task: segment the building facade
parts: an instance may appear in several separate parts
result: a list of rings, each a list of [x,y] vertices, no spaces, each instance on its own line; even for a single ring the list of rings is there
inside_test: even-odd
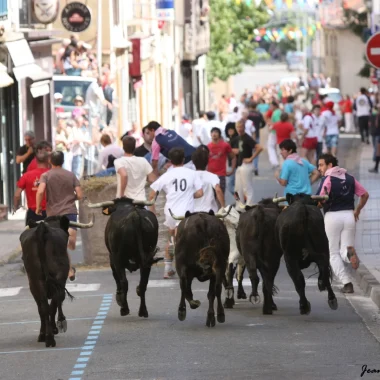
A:
[[[53,31],[48,26],[51,21],[58,16],[59,6],[59,0],[52,0],[43,2],[48,6],[52,5],[51,11],[44,15],[38,12],[36,6],[38,0],[16,2],[8,0],[0,2],[0,63],[4,69],[2,76],[7,75],[12,81],[0,81],[0,115],[1,165],[0,202],[11,208],[13,201],[13,196],[17,181],[20,176],[20,165],[16,164],[15,160],[18,149],[23,143],[23,135],[26,130],[34,131],[38,140],[51,140],[53,114],[51,92],[52,85],[53,65],[51,46],[56,40],[53,35]]]

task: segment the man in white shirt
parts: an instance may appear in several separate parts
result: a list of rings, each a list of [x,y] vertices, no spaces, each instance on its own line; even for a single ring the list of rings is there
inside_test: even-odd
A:
[[[371,99],[369,98],[367,90],[365,88],[361,88],[360,91],[361,94],[358,96],[354,104],[354,110],[356,111],[356,115],[358,119],[358,123],[361,136],[362,142],[369,144],[369,126],[370,118],[372,114],[372,109],[373,105]]]
[[[201,181],[202,181],[203,197],[194,200],[194,212],[208,212],[211,210],[217,213],[219,209],[221,207],[225,208],[225,203],[224,194],[220,185],[220,180],[218,176],[206,170],[208,165],[209,157],[209,150],[205,147],[200,147],[192,154],[192,160]],[[216,197],[220,205],[219,208],[217,204]]]
[[[314,106],[311,113],[306,113],[303,118],[299,126],[303,133],[302,136],[302,140],[301,157],[306,158],[311,164],[316,165],[316,151],[318,144],[318,139],[316,121],[317,121],[316,117],[316,113],[320,113],[320,108]]]
[[[185,159],[184,149],[180,148],[174,148],[169,151],[169,158],[173,166],[172,169],[164,174],[155,182],[151,186],[150,200],[154,199],[157,192],[164,191],[166,195],[166,202],[164,210],[165,214],[165,220],[164,225],[168,227],[169,231],[169,241],[165,251],[165,266],[164,279],[171,278],[176,274],[172,267],[172,263],[174,254],[174,239],[179,221],[174,220],[170,214],[169,209],[176,215],[185,215],[186,211],[194,212],[194,198],[199,198],[203,196],[202,183],[196,171],[183,167]],[[151,210],[155,212],[154,205]]]
[[[117,144],[112,144],[111,137],[107,134],[105,134],[101,136],[100,142],[103,148],[100,153],[99,156],[98,171],[104,170],[114,165],[110,166],[109,157],[112,156],[116,159],[122,157],[124,153],[123,149],[116,145]]]
[[[334,111],[334,102],[330,101],[325,104],[325,109],[322,113],[323,121],[325,129],[326,129],[325,138],[327,153],[331,154],[336,157],[339,138],[339,131],[338,118]]]
[[[114,163],[117,176],[117,191],[116,198],[124,197],[124,196],[133,200],[144,201],[146,200],[145,187],[146,181],[151,183],[155,181],[157,177],[153,172],[153,168],[152,167],[145,158],[134,156],[136,145],[136,140],[130,136],[123,137],[123,149],[125,153],[123,157],[116,159]]]
[[[245,128],[245,133],[251,137],[251,138],[255,139],[256,137],[255,135],[256,129],[252,120],[248,119],[249,113],[248,111],[243,111],[242,114],[242,119],[241,119],[244,124]]]
[[[204,111],[200,111],[199,114],[199,118],[192,121],[192,146],[197,147],[201,145],[207,145],[208,137],[208,133],[206,129],[206,115]]]
[[[193,140],[192,135],[192,125],[191,125],[189,117],[185,115],[182,119],[182,122],[179,129],[179,135],[186,141],[190,144],[192,144]]]

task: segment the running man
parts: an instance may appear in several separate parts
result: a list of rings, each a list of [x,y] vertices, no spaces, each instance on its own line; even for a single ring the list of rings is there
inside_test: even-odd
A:
[[[356,223],[359,219],[360,212],[366,204],[369,198],[369,194],[364,188],[353,176],[348,174],[346,170],[338,166],[338,160],[333,156],[329,154],[322,154],[319,159],[319,170],[322,176],[323,176],[317,194],[329,196],[329,200],[323,203],[323,207],[325,215],[325,229],[329,241],[330,259],[330,263],[334,273],[343,284],[342,293],[353,293],[354,289],[350,277],[349,273],[344,263],[351,263],[353,269],[359,268],[359,261],[354,247],[356,228]],[[355,209],[355,195],[361,199]]]
[[[302,137],[302,143],[301,156],[307,159],[311,164],[316,165],[316,152],[318,145],[318,133],[317,118],[320,113],[320,107],[316,105],[312,109],[312,113],[306,113],[303,118],[299,126],[303,132]]]
[[[253,160],[262,152],[263,148],[251,137],[245,133],[245,126],[241,121],[236,124],[238,135],[231,140],[232,151],[237,157],[237,166],[235,188],[235,193],[236,191],[242,201],[246,198],[248,204],[254,204],[254,193],[253,184],[254,168],[252,164]]]
[[[71,221],[77,222],[78,212],[75,202],[82,199],[83,196],[79,181],[73,173],[62,168],[64,161],[64,154],[60,151],[56,151],[51,154],[50,161],[52,169],[41,176],[36,198],[36,215],[42,215],[42,203],[45,193],[47,205],[46,210],[47,217],[54,216],[65,216]],[[77,227],[69,227],[69,234],[68,248],[74,251],[76,247]],[[76,271],[74,267],[71,267],[71,260],[70,265],[69,277],[70,281],[74,281]]]
[[[157,176],[158,174],[158,163],[160,152],[167,158],[169,158],[169,151],[174,148],[182,148],[184,152],[184,166],[191,169],[194,169],[194,166],[191,161],[191,156],[195,150],[195,148],[189,144],[180,136],[176,132],[172,130],[167,130],[162,127],[159,123],[155,121],[150,121],[146,127],[148,129],[154,132],[155,137],[152,144],[152,166],[154,171]]]
[[[303,194],[312,195],[312,190],[311,186],[319,177],[319,173],[315,166],[311,164],[305,159],[300,157],[297,153],[297,146],[293,140],[287,139],[280,144],[280,153],[284,160],[285,160],[282,166],[281,172],[277,171],[276,170],[275,177],[280,185],[285,187],[284,195],[289,194],[295,195],[298,194]]]
[[[26,226],[29,220],[37,222],[46,219],[46,199],[44,197],[41,203],[41,215],[36,214],[36,195],[41,175],[49,170],[49,153],[42,149],[39,143],[36,148],[36,154],[37,168],[26,172],[17,183],[17,188],[14,197],[14,213],[19,207],[22,191],[25,191],[28,209],[26,215]]]
[[[194,212],[208,212],[211,210],[217,213],[220,207],[225,207],[225,202],[224,193],[220,184],[220,179],[217,175],[207,171],[207,167],[209,160],[209,153],[202,145],[192,154],[192,160],[196,168],[196,171],[202,183],[203,196],[194,200],[195,204],[194,208]],[[220,206],[217,205],[216,198],[218,201]],[[225,163],[226,166],[226,160]]]
[[[157,192],[164,191],[166,195],[166,202],[164,210],[165,214],[165,220],[164,224],[169,230],[169,240],[165,252],[165,266],[164,279],[171,278],[176,274],[172,267],[172,263],[174,254],[174,242],[176,231],[179,221],[174,220],[170,215],[169,208],[175,215],[185,215],[186,211],[194,212],[194,198],[200,198],[203,196],[202,183],[197,172],[188,168],[184,167],[185,157],[185,153],[183,149],[179,148],[172,148],[168,155],[171,161],[173,168],[165,173],[156,181],[151,185],[150,200],[155,198]],[[154,205],[151,210],[155,212]]]

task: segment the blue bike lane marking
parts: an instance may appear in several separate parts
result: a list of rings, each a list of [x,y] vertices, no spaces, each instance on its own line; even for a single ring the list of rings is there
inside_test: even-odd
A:
[[[83,376],[89,360],[96,346],[98,339],[106,318],[110,309],[112,301],[112,294],[105,294],[103,297],[102,302],[99,308],[98,313],[95,319],[84,344],[71,373],[69,380],[82,380],[82,376]]]

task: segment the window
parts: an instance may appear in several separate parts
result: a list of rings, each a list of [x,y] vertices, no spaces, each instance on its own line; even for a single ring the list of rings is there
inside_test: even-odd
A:
[[[8,0],[0,0],[0,21],[3,21],[8,19]]]

